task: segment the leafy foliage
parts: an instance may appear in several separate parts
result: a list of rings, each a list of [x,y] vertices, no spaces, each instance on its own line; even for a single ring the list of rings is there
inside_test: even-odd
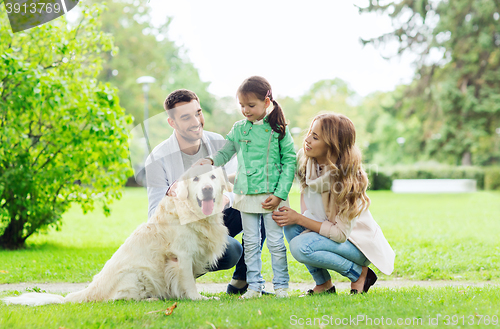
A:
[[[443,162],[467,165],[473,163],[481,165],[500,162],[500,150],[495,145],[495,141],[498,137],[495,131],[500,125],[500,2],[492,0],[472,1],[464,0],[446,1],[406,0],[382,4],[380,0],[374,0],[365,8],[361,8],[361,12],[379,12],[388,13],[393,21],[394,30],[377,38],[363,41],[377,45],[398,42],[398,53],[409,51],[417,55],[416,61],[417,69],[415,79],[405,92],[397,96],[393,109],[397,114],[398,120],[404,122],[414,117],[421,123],[417,135],[408,134],[406,139],[423,154]]]
[[[385,93],[375,93],[364,98],[358,111],[361,113],[366,123],[365,128],[365,132],[367,139],[363,149],[363,157],[366,162],[372,163],[384,166],[405,163],[407,164],[429,159],[421,152],[423,137],[421,133],[422,123],[417,116],[404,117],[397,112],[402,98],[405,92],[406,86],[398,86],[394,91]]]
[[[95,201],[101,201],[104,212],[109,213],[108,205],[112,199],[121,197],[120,188],[131,173],[128,157],[128,142],[127,125],[132,122],[120,106],[117,91],[108,84],[99,83],[96,77],[103,63],[99,53],[115,50],[111,36],[100,31],[99,16],[103,9],[101,5],[84,8],[82,19],[76,27],[68,27],[64,19],[60,18],[50,23],[20,33],[12,34],[5,14],[1,9],[0,43],[0,247],[15,248],[22,246],[27,238],[39,230],[51,225],[58,226],[61,222],[61,216],[73,202],[80,204],[85,212],[94,208]]]
[[[485,176],[484,181],[485,189],[494,190],[500,190],[500,167],[487,167],[489,168],[485,168]]]
[[[365,133],[366,120],[360,111],[359,102],[360,98],[350,87],[346,82],[341,79],[338,78],[334,79],[327,79],[318,81],[311,86],[298,100],[288,97],[283,98],[278,100],[284,111],[287,119],[290,123],[290,128],[298,127],[303,132],[294,136],[296,146],[302,145],[303,139],[310,126],[313,118],[318,114],[322,112],[334,112],[343,114],[350,118],[356,126],[357,136],[357,143],[362,147],[367,141],[367,137]]]
[[[150,85],[149,98],[149,117],[159,113],[164,112],[163,103],[167,95],[175,89],[185,88],[195,91],[199,97],[204,111],[212,112],[215,107],[214,97],[207,90],[209,83],[201,81],[197,70],[187,58],[182,48],[169,39],[167,35],[171,20],[169,18],[163,25],[153,25],[150,13],[151,8],[146,1],[117,0],[107,2],[107,10],[102,13],[101,17],[102,25],[101,30],[113,35],[115,44],[119,52],[108,50],[104,51],[103,69],[98,76],[98,80],[110,83],[119,89],[120,104],[134,117],[135,124],[138,124],[144,120],[144,96],[141,86],[136,83],[136,79],[145,75],[154,77],[157,81]],[[99,4],[101,1],[92,1]]]

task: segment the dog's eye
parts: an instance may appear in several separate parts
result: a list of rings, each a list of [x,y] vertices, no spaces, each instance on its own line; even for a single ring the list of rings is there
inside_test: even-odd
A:
[[[215,175],[211,175],[211,179],[215,179],[217,177]]]
[[[193,181],[197,182],[198,180],[199,182],[199,176],[198,178],[197,176],[193,178]]]

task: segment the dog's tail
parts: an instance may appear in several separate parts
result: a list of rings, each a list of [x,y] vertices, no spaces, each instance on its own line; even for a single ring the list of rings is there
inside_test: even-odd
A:
[[[45,293],[38,293],[26,293],[16,297],[8,297],[1,299],[7,304],[23,305],[32,306],[36,306],[50,304],[60,304],[65,302],[65,298],[62,296],[53,294]]]

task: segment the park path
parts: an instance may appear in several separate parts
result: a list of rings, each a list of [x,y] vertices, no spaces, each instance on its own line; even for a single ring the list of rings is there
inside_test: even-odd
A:
[[[473,287],[496,286],[500,285],[500,283],[496,282],[482,281],[478,282],[460,281],[422,281],[400,280],[391,280],[385,281],[379,280],[373,288],[381,287],[393,289],[398,289],[416,286],[428,288],[453,286],[451,287]],[[90,283],[26,283],[4,284],[0,284],[0,291],[11,291],[16,290],[21,292],[28,288],[37,287],[48,292],[57,293],[68,293],[78,291],[83,289]],[[227,283],[197,283],[198,291],[208,293],[217,293],[226,291]],[[290,290],[296,290],[305,291],[314,287],[313,281],[302,283],[290,283]],[[350,283],[346,282],[335,283],[338,291],[350,291]],[[272,283],[266,283],[266,291],[273,291],[272,287]]]

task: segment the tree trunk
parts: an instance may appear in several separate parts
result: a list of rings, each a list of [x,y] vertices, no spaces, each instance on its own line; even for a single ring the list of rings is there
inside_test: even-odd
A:
[[[0,247],[6,249],[19,249],[23,247],[26,239],[22,237],[23,232],[24,222],[20,219],[18,220],[12,219],[8,225],[3,233],[0,237]]]
[[[461,162],[462,166],[470,166],[472,165],[471,156],[471,152],[469,151],[467,151],[463,153]]]

